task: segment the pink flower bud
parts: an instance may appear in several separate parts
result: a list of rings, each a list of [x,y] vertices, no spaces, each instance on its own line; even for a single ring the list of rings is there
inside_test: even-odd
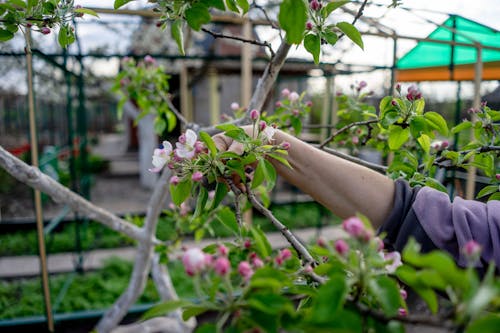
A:
[[[34,25],[32,23],[28,22],[27,21],[26,26],[28,28],[30,28]]]
[[[246,249],[249,249],[251,246],[252,245],[250,240],[248,238],[246,241],[245,239],[244,246]]]
[[[406,300],[407,298],[407,293],[405,289],[400,289],[400,295],[403,300]]]
[[[257,269],[258,268],[260,268],[264,266],[264,263],[260,258],[256,257],[252,259],[252,263],[253,267]]]
[[[408,314],[407,310],[404,308],[399,308],[398,311],[399,316],[407,316]]]
[[[468,258],[469,259],[477,259],[479,256],[481,252],[482,248],[476,241],[472,240],[471,240],[467,242],[463,248],[463,252]]]
[[[225,257],[220,257],[214,261],[214,270],[216,274],[220,276],[224,276],[228,274],[230,271],[231,266],[229,260]]]
[[[398,104],[396,100],[392,100],[391,103],[392,106],[397,106]]]
[[[259,131],[264,131],[266,129],[267,125],[268,124],[264,121],[260,121],[259,124]]]
[[[229,251],[226,246],[225,246],[221,244],[221,245],[218,246],[218,251],[220,255],[225,257],[227,256]]]
[[[441,149],[447,149],[445,148],[449,147],[449,142],[446,140],[444,140],[441,144]]]
[[[399,94],[401,91],[401,84],[399,83],[397,83],[395,87],[396,90]]]
[[[170,184],[174,185],[175,186],[179,184],[180,180],[178,176],[172,176],[170,179]]]
[[[359,91],[366,87],[367,86],[367,82],[365,81],[361,81],[358,86],[357,90]]]
[[[150,55],[146,55],[144,58],[144,62],[149,65],[153,65],[156,64],[156,60],[152,57]]]
[[[290,94],[290,93],[289,89],[286,88],[281,91],[281,95],[284,97],[288,97]]]
[[[250,264],[246,261],[243,261],[239,263],[238,268],[238,273],[247,281],[249,280],[254,273],[254,272]]]
[[[283,106],[281,105],[283,105],[281,101],[277,101],[275,104],[275,107],[279,108]]]
[[[207,268],[212,266],[214,261],[214,259],[212,255],[205,253],[204,256],[204,260],[205,266],[203,267]]]
[[[203,173],[199,171],[197,171],[193,173],[191,179],[195,182],[200,182],[203,178]]]
[[[316,242],[317,245],[323,248],[326,248],[326,241],[322,238],[318,238]]]
[[[205,147],[203,143],[204,142],[198,141],[196,141],[194,145],[195,153],[200,153],[204,151]]]
[[[287,248],[280,250],[280,256],[281,256],[284,261],[285,259],[285,261],[291,258],[292,256],[292,255],[291,251]]]
[[[496,179],[500,181],[500,174],[496,174],[495,177]]]
[[[42,27],[40,31],[41,31],[42,34],[47,35],[51,33],[51,29],[47,27]]]
[[[307,107],[312,107],[313,106],[313,102],[311,101],[307,101],[306,104]]]
[[[296,117],[299,116],[300,112],[299,110],[295,109],[292,110],[292,115]]]
[[[188,275],[191,276],[195,275],[202,271],[206,266],[206,262],[205,253],[198,248],[191,248],[186,251],[183,256],[182,259],[183,264]]]
[[[298,93],[294,91],[295,92],[291,92],[289,96],[289,100],[292,102],[294,102],[298,100],[300,96],[299,95]]]
[[[308,265],[304,267],[303,271],[305,272],[303,273],[312,273],[313,271],[313,270],[312,266],[308,264]]]
[[[182,144],[186,144],[186,136],[184,133],[180,135],[178,139],[178,142]]]
[[[250,112],[250,117],[252,121],[256,121],[259,117],[259,111],[255,109],[252,109]]]
[[[281,146],[284,150],[289,150],[291,146],[289,142],[286,141],[282,143]]]
[[[384,242],[378,237],[375,238],[375,239],[377,251],[379,252],[383,250],[384,248]]]
[[[358,238],[362,237],[364,233],[365,229],[365,227],[363,223],[359,218],[355,217],[351,217],[343,221],[342,226],[343,228],[350,236]]]
[[[239,108],[240,110],[240,105],[238,103],[234,102],[232,104],[231,102],[230,108],[234,111],[238,110]]]
[[[482,106],[480,107],[486,107],[487,105],[487,101],[482,101],[480,105]]]
[[[342,239],[339,239],[335,241],[334,245],[335,249],[340,255],[344,256],[348,253],[349,249],[349,246],[346,241]]]
[[[319,10],[321,7],[320,3],[316,0],[314,0],[310,2],[310,8],[315,11]]]
[[[357,136],[353,136],[351,140],[353,144],[358,144],[359,142],[359,138]]]
[[[306,28],[307,30],[311,30],[313,29],[313,25],[312,22],[307,22],[306,24]]]

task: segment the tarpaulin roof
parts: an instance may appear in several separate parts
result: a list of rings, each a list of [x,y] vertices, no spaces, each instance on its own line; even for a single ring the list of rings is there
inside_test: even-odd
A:
[[[500,79],[500,32],[489,27],[457,15],[450,15],[446,21],[429,35],[427,39],[449,42],[449,44],[432,42],[425,40],[420,41],[415,47],[397,61],[397,81],[443,81],[474,80],[474,65],[477,60],[477,50],[475,46],[479,44],[487,48],[482,49],[483,74],[481,79],[486,80]],[[455,41],[459,45],[452,45]],[[469,47],[463,44],[470,44]]]

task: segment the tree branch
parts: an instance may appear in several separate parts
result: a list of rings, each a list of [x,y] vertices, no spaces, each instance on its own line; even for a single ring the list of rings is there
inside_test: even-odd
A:
[[[328,153],[344,159],[349,161],[363,166],[373,170],[382,174],[386,174],[388,168],[385,166],[380,165],[373,163],[345,154],[333,149],[327,147],[323,147],[322,150]],[[319,146],[317,145],[313,145],[317,147]]]
[[[262,214],[271,221],[271,222],[282,234],[292,246],[296,251],[298,255],[303,261],[303,265],[312,264],[313,266],[316,262],[315,260],[305,247],[289,229],[284,225],[273,215],[271,211],[266,208],[258,201],[248,185],[249,184],[245,184],[246,188],[246,194],[248,198],[254,207]]]
[[[373,119],[365,121],[354,122],[347,125],[341,128],[333,133],[319,145],[319,148],[322,149],[331,141],[337,136],[342,133],[351,128],[355,126],[362,126],[367,125],[378,122],[379,121],[378,117],[377,119]]]
[[[255,45],[265,47],[269,49],[272,57],[274,57],[275,53],[270,43],[268,42],[262,42],[255,40],[246,39],[241,37],[219,33],[209,30],[205,28],[201,28],[201,30],[211,35],[214,39],[221,38],[231,39],[234,40],[241,41],[241,42]]]
[[[118,232],[122,233],[140,242],[144,240],[144,236],[141,229],[125,220],[118,217],[104,209],[93,204],[84,198],[65,187],[53,179],[43,173],[37,168],[31,166],[25,163],[8,152],[4,148],[0,146],[0,166],[4,168],[8,173],[21,182],[48,195],[57,203],[63,203],[67,205],[73,210],[80,213],[88,218],[99,222]],[[154,244],[161,244],[155,237]]]

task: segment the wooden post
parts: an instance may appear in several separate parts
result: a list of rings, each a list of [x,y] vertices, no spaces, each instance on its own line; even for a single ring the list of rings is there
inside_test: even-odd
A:
[[[48,330],[54,333],[54,323],[52,313],[49,282],[48,277],[46,251],[45,246],[41,196],[41,192],[38,190],[34,190],[34,198],[37,230],[39,253],[42,281],[42,285],[44,297]],[[31,162],[34,167],[38,167],[38,149],[37,136],[36,121],[34,101],[33,80],[32,55],[31,48],[31,32],[28,27],[25,32],[26,46],[26,60],[28,87],[29,126],[30,134]]]
[[[187,65],[183,62],[180,69],[180,96],[181,112],[185,119],[190,122],[194,121],[192,109],[191,104],[192,98],[191,93],[189,87],[189,75]]]
[[[210,123],[212,126],[218,123],[220,119],[220,102],[219,81],[218,74],[216,68],[210,67],[207,72],[209,83],[209,101]]]
[[[332,98],[336,98],[332,94],[332,78],[330,75],[326,78],[326,82],[323,100],[322,110],[321,123],[323,125],[331,125],[331,118],[332,108],[331,110],[332,102],[331,104]],[[320,142],[323,142],[328,136],[328,132],[329,132],[327,128],[321,128]]]
[[[481,108],[481,97],[480,92],[483,70],[482,53],[482,49],[479,44],[476,49],[477,59],[475,65],[474,90],[474,96],[473,107],[477,109]],[[475,195],[476,169],[477,168],[472,166],[468,168],[468,173],[466,185],[466,199],[474,199]],[[475,139],[474,138],[474,132],[471,133],[471,140]],[[472,119],[474,121],[474,115]]]

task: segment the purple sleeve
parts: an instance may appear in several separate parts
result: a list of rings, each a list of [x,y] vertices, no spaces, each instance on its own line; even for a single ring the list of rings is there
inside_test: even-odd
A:
[[[420,224],[427,235],[438,248],[445,250],[454,256],[460,266],[465,266],[466,261],[460,250],[469,240],[474,240],[482,246],[481,267],[486,266],[489,262],[494,261],[496,267],[500,267],[500,201],[491,201],[484,203],[472,200],[466,200],[456,197],[452,203],[446,194],[428,187],[423,187],[417,194],[412,208]]]

